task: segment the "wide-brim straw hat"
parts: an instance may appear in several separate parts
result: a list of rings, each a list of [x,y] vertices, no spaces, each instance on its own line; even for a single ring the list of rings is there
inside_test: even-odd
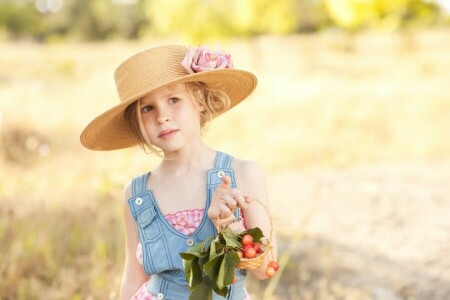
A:
[[[181,63],[188,50],[185,46],[169,45],[171,46],[162,46],[143,51],[127,59],[116,69],[114,76],[121,103],[108,110],[93,120],[83,131],[80,137],[81,144],[87,148],[94,150],[111,150],[129,147],[139,144],[139,140],[132,132],[131,125],[126,120],[124,114],[125,110],[129,105],[148,94],[171,84],[189,82],[201,82],[225,92],[230,98],[230,109],[250,95],[257,85],[257,79],[252,73],[234,68],[216,69],[190,74],[184,68]]]

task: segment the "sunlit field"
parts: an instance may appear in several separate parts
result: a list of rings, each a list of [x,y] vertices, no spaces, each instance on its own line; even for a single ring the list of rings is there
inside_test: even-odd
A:
[[[205,140],[213,147],[240,157],[257,161],[266,173],[274,223],[279,236],[281,271],[270,281],[258,282],[248,278],[248,289],[255,299],[443,299],[449,293],[450,271],[450,222],[445,214],[450,208],[450,76],[450,31],[439,31],[395,34],[367,34],[352,36],[333,31],[307,36],[261,37],[246,41],[234,40],[222,42],[219,46],[232,54],[235,67],[251,70],[260,78],[257,90],[249,99],[212,122],[204,132]],[[177,43],[170,41],[113,42],[92,44],[40,45],[21,43],[0,45],[0,299],[117,299],[124,259],[124,240],[122,224],[122,188],[129,179],[156,166],[159,157],[146,155],[140,148],[107,152],[95,152],[84,149],[79,143],[79,135],[90,120],[119,101],[114,87],[113,72],[123,59],[136,52],[161,43]]]

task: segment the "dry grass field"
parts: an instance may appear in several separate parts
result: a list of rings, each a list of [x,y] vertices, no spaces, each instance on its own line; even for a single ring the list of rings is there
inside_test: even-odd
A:
[[[258,282],[248,278],[248,287],[255,299],[450,299],[450,289],[450,209],[450,30],[394,34],[375,33],[352,36],[332,31],[314,35],[278,37],[261,37],[246,41],[232,40],[220,46],[233,54],[235,66],[252,70],[259,77],[259,85],[254,95],[231,111],[213,121],[204,135],[211,146],[239,157],[257,160],[265,171],[272,203],[272,214],[279,237],[282,271],[270,281]],[[116,66],[131,54],[157,44],[175,41],[115,42],[91,44],[39,45],[24,43],[2,43],[0,49],[0,299],[117,299],[123,263],[122,186],[132,177],[154,167],[159,158],[144,154],[139,148],[107,152],[90,152],[79,145],[79,133],[91,119],[118,101],[112,76]]]

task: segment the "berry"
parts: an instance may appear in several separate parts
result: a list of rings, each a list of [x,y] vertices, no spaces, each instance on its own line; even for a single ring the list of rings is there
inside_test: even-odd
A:
[[[276,272],[274,268],[270,267],[267,267],[266,271],[265,269],[265,275],[270,278],[271,277],[276,273],[274,272]]]
[[[249,248],[249,249],[245,251],[245,257],[248,258],[254,258],[256,255],[257,254],[255,249],[253,248]]]
[[[252,245],[248,244],[249,245],[244,245],[244,249],[243,247],[244,252],[245,252],[250,249],[254,249]]]
[[[253,246],[254,250],[255,249],[257,253],[261,253],[261,244],[257,242],[258,243],[254,243]]]
[[[243,258],[244,256],[243,252],[239,250],[238,252],[237,250],[237,256],[238,254],[239,258]]]
[[[253,237],[249,234],[245,234],[242,238],[242,244],[245,245],[251,245],[253,242]]]
[[[274,269],[276,271],[278,271],[279,267],[279,264],[275,261],[270,261],[268,265],[268,267],[270,267]]]

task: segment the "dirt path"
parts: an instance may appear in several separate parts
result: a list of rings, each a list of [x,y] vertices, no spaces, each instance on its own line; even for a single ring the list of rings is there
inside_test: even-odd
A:
[[[286,249],[292,238],[293,229],[302,230],[303,238],[296,244],[294,252],[275,292],[282,299],[450,299],[450,163],[409,163],[358,167],[329,171],[316,171],[308,173],[295,172],[274,174],[269,177],[268,182],[272,200],[282,194],[282,199],[272,202],[273,214],[280,237],[280,250]],[[305,226],[301,225],[305,218],[309,219]],[[252,282],[249,289],[254,289],[256,283]]]

